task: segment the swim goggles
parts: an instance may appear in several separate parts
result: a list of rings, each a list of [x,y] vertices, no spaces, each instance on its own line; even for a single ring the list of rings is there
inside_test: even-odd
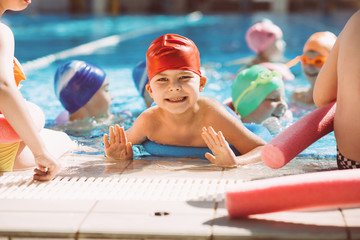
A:
[[[276,77],[282,79],[282,75],[279,73],[275,71],[268,71],[264,72],[261,72],[255,80],[250,82],[250,84],[239,96],[236,100],[234,104],[235,109],[237,109],[240,102],[243,97],[249,92],[253,90],[259,86],[260,85],[266,84],[272,81],[274,77]]]
[[[298,56],[295,58],[289,61],[286,65],[288,68],[292,67],[298,63],[300,61],[304,66],[312,64],[313,65],[320,68],[321,67],[323,66],[327,58],[328,57],[320,56],[315,56],[315,57],[311,59],[306,55],[301,55],[303,56]]]

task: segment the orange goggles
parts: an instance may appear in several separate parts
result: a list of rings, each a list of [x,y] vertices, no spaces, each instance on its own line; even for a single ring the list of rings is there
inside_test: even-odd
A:
[[[295,58],[287,63],[285,64],[289,67],[291,67],[295,65],[300,61],[305,67],[305,65],[309,65],[311,64],[317,67],[322,67],[325,62],[327,58],[328,57],[321,56],[317,56],[311,59],[306,55],[302,55]]]
[[[317,67],[322,67],[326,60],[326,57],[322,56],[317,56],[311,59],[308,56],[304,55],[300,57],[302,58],[300,59],[303,65],[308,65],[312,64]]]

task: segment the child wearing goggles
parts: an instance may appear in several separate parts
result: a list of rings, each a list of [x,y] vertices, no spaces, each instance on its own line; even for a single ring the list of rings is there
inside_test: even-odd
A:
[[[303,51],[303,55],[299,56],[287,63],[288,67],[292,67],[300,61],[301,61],[302,70],[307,79],[310,83],[310,87],[306,88],[300,88],[295,90],[292,95],[292,99],[293,99],[297,102],[311,105],[314,104],[313,97],[313,92],[315,81],[317,77],[320,70],[324,64],[328,55],[332,48],[336,40],[336,36],[332,33],[327,31],[325,32],[318,32],[313,34],[307,41],[304,46]]]

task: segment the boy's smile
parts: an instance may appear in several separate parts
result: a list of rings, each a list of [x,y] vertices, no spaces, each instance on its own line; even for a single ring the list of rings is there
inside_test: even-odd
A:
[[[175,98],[171,98],[165,99],[168,101],[174,103],[182,102],[186,100],[187,97],[173,97]]]

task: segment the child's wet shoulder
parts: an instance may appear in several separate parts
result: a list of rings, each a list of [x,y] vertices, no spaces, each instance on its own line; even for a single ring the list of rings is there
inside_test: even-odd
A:
[[[136,120],[139,122],[140,121],[141,121],[145,124],[148,124],[154,122],[154,120],[158,119],[160,114],[161,114],[158,106],[153,106],[145,110],[138,116]]]
[[[1,34],[13,35],[12,31],[8,26],[3,23],[0,22],[0,30]]]
[[[210,106],[219,105],[217,104],[221,105],[221,103],[217,100],[214,98],[206,96],[200,96],[199,99],[199,101],[198,101],[201,106],[212,105]]]
[[[1,41],[4,41],[9,42],[10,40],[14,41],[14,37],[11,29],[6,25],[2,23],[0,23],[0,37]]]

